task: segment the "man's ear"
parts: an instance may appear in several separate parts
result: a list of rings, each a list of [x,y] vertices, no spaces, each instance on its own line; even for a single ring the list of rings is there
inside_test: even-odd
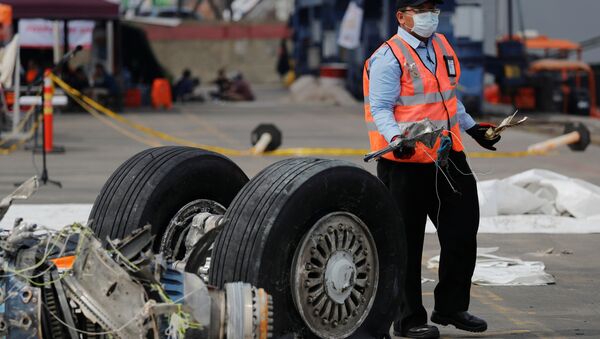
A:
[[[406,22],[405,21],[404,12],[400,11],[397,11],[396,13],[396,17],[398,22],[400,26],[405,26]]]

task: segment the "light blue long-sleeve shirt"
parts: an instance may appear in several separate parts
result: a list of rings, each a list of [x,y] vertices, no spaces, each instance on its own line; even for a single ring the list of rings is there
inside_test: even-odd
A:
[[[378,130],[389,143],[395,135],[401,135],[401,131],[394,117],[394,108],[399,97],[401,89],[400,79],[402,75],[402,70],[396,58],[390,48],[386,45],[378,50],[370,59],[370,77],[369,98],[373,119]],[[429,70],[435,73],[436,63],[436,57],[431,38],[427,40],[427,45],[400,27],[397,34],[414,49]],[[458,99],[457,108],[457,115],[459,123],[462,130],[466,130],[472,127],[476,124],[472,117],[468,114],[462,102]]]

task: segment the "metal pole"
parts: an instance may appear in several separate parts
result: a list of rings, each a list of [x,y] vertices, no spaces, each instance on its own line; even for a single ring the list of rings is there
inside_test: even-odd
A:
[[[69,41],[69,21],[67,20],[64,21],[63,30],[63,54],[70,50]],[[62,53],[61,56],[62,58]],[[68,67],[68,62],[67,65]]]
[[[106,41],[107,57],[106,61],[107,65],[107,70],[112,76],[114,73],[114,22],[110,19],[106,24]]]
[[[513,36],[513,0],[508,0],[508,36],[509,40],[512,40]]]
[[[42,184],[46,185],[48,181],[47,160],[46,151],[47,153],[46,146],[47,148],[46,139],[46,123],[47,123],[45,115],[46,98],[46,93],[41,93],[41,104],[39,109],[42,113],[42,127],[41,125],[42,133],[42,171],[40,179]],[[45,89],[46,83],[47,72],[44,72],[44,81],[42,85]]]
[[[53,42],[53,63],[56,64],[59,62],[62,54],[60,48],[60,32],[59,28],[61,21],[54,20],[53,22],[52,20]]]
[[[21,114],[20,109],[20,71],[21,67],[20,56],[20,41],[16,41],[17,45],[17,49],[14,73],[14,82],[13,86],[14,90],[13,116],[13,135],[16,136],[18,132],[18,126],[20,122],[20,118]]]

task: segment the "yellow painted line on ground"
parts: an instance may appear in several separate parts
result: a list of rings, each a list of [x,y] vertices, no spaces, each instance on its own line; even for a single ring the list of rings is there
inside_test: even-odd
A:
[[[99,112],[127,126],[152,137],[160,139],[164,141],[185,146],[201,148],[226,155],[239,155],[245,152],[219,147],[200,144],[179,138],[132,121],[124,117],[101,105],[64,82],[64,81],[52,74],[51,75],[52,80],[67,93],[70,97],[78,99]],[[88,112],[90,111],[84,107]]]
[[[531,330],[527,330],[523,329],[521,330],[516,330],[496,331],[490,331],[486,333],[484,333],[484,335],[489,336],[494,336],[509,335],[522,334],[526,334],[531,333]]]
[[[553,330],[541,323],[531,319],[523,320],[517,318],[523,318],[527,317],[527,313],[517,309],[501,305],[497,302],[503,301],[503,298],[489,290],[482,287],[473,286],[471,294],[483,304],[490,307],[495,311],[501,314],[518,327],[535,327],[541,329],[544,333],[536,333],[533,331],[530,332],[537,337],[541,338],[566,339],[566,337],[560,336]],[[552,337],[547,337],[545,333],[551,333]]]
[[[510,308],[500,305],[493,301],[493,297],[480,287],[472,286],[471,294],[483,304],[492,308],[496,312],[501,314],[514,324],[520,327],[532,325],[532,323],[528,321],[521,320],[514,317],[518,312]]]
[[[456,335],[442,335],[441,338],[502,338],[506,336],[512,336],[522,334],[529,334],[533,333],[529,330],[521,329],[516,330],[509,330],[491,331],[487,331],[483,333],[464,334]]]

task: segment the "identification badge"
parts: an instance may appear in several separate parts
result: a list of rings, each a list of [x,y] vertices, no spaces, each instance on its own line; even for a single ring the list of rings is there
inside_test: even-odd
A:
[[[418,67],[416,64],[417,63],[408,63],[408,62],[404,64],[407,67],[412,78],[420,78],[420,75]]]
[[[449,77],[456,77],[457,75],[456,70],[455,61],[453,56],[444,56],[444,59],[445,61],[448,74]]]

